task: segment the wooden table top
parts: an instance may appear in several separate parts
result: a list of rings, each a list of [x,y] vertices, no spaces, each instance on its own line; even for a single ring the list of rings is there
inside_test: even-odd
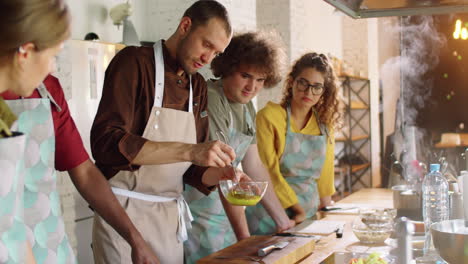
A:
[[[355,214],[339,214],[331,212],[325,216],[320,220],[346,221],[343,236],[342,238],[337,238],[335,233],[322,237],[318,243],[315,243],[315,249],[310,248],[307,252],[298,252],[279,251],[271,254],[271,259],[275,258],[275,254],[282,255],[288,255],[288,257],[297,257],[293,254],[303,253],[304,258],[298,263],[305,264],[319,264],[334,252],[338,252],[353,251],[354,246],[360,246],[357,239],[354,235],[351,228],[352,221],[358,216]],[[360,208],[393,208],[392,191],[387,189],[373,189],[362,189],[352,194],[340,201],[336,203],[336,206],[344,205],[351,206],[356,206]],[[255,261],[236,258],[231,260],[227,259],[218,259],[222,255],[240,255],[237,251],[241,250],[245,256],[253,247],[251,244],[259,245],[258,240],[272,239],[272,237],[262,236],[258,236],[237,243],[227,248],[216,252],[196,262],[199,263],[255,263]],[[282,262],[274,261],[264,258],[262,263],[294,263],[290,261]],[[297,243],[302,242],[300,238],[296,238]],[[292,248],[292,245],[284,249]],[[234,249],[237,253],[231,253]],[[256,252],[257,248],[254,248],[254,253]],[[308,240],[304,238],[304,243]],[[298,248],[303,246],[298,244]]]
[[[348,203],[357,204],[366,204],[373,207],[386,208],[393,208],[393,195],[391,189],[377,188],[370,188],[366,189],[362,189],[351,194],[345,198],[335,204],[350,204]]]
[[[331,234],[323,238],[317,243],[313,252],[311,255],[299,263],[303,264],[319,264],[334,252],[340,252],[353,251],[352,248],[358,248],[362,250],[366,250],[365,246],[361,245],[353,233],[351,227],[353,220],[358,216],[356,215],[335,214],[329,213],[322,220],[334,220],[345,221],[347,222],[344,229],[343,238],[336,238],[336,234]],[[393,208],[393,200],[392,191],[388,189],[380,189],[375,188],[371,189],[362,189],[353,193],[335,204],[337,207],[341,204],[354,204],[360,207],[385,208]]]

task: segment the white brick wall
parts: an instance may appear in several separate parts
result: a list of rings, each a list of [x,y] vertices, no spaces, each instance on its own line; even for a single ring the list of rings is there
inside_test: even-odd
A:
[[[279,0],[275,1],[267,0],[256,0],[257,18],[257,25],[259,29],[275,29],[279,33],[283,40],[286,46],[290,45],[290,18],[290,0]],[[287,49],[288,55],[289,57],[289,49]]]
[[[89,32],[94,32],[99,35],[101,39],[110,42],[122,42],[122,26],[120,29],[113,25],[112,21],[109,16],[109,10],[114,6],[124,2],[121,0],[67,0],[67,4],[69,5],[72,15],[73,22],[72,25],[72,39],[79,39],[83,40],[85,35]],[[132,0],[131,3],[138,6],[141,0]]]
[[[162,38],[167,39],[176,30],[179,21],[187,7],[191,5],[194,2],[191,0],[145,0],[146,4],[144,16],[143,17],[146,21],[143,27],[137,29],[140,34],[141,31],[141,40],[156,41]]]
[[[291,60],[294,61],[306,52],[330,53],[341,59],[343,46],[341,24],[342,16],[334,13],[334,8],[323,1],[313,1],[291,0],[291,27]]]
[[[288,58],[288,61],[291,56],[289,47],[291,43],[290,16],[290,0],[284,0],[272,1],[268,0],[257,0],[257,25],[259,29],[276,30],[283,40]],[[257,109],[263,108],[268,101],[273,101],[278,102],[281,97],[283,82],[275,87],[268,89],[263,89],[257,97]]]
[[[284,0],[275,1],[263,0],[257,0],[257,18],[258,28],[273,28],[279,31],[286,45],[289,62],[293,62],[306,52],[314,51],[327,54],[330,53],[337,57],[342,57],[342,47],[343,43],[342,38],[341,23],[342,17],[338,15],[334,14],[334,8],[322,1]],[[258,108],[260,109],[269,101],[279,101],[282,94],[283,83],[274,88],[262,91],[258,98]]]
[[[225,0],[219,1],[225,5],[230,15],[231,21],[235,32],[239,32],[252,30],[256,30],[257,26],[257,9],[256,0]]]
[[[345,62],[349,65],[355,70],[354,75],[358,75],[361,70],[364,76],[368,76],[368,33],[367,26],[368,20],[357,20],[347,17],[343,17],[343,30],[342,34],[343,38],[343,58]]]

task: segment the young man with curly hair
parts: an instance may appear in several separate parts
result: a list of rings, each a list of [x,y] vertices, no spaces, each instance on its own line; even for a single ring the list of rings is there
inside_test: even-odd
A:
[[[255,181],[266,181],[270,183],[261,204],[265,208],[275,225],[278,232],[291,228],[295,224],[287,216],[274,192],[268,172],[262,164],[257,150],[255,122],[256,112],[252,100],[263,88],[271,88],[281,81],[281,69],[284,63],[285,57],[277,36],[271,32],[250,32],[235,36],[224,52],[212,61],[211,66],[214,76],[221,79],[208,81],[208,108],[210,125],[209,130],[210,138],[215,140],[220,131],[227,136],[229,142],[236,152],[236,159],[233,164],[235,168],[241,162],[244,172]],[[186,263],[192,263],[201,258],[226,247],[240,240],[250,236],[243,207],[230,205],[222,196],[215,193],[205,196],[194,188],[189,188],[183,193],[194,216],[193,227],[184,246]]]

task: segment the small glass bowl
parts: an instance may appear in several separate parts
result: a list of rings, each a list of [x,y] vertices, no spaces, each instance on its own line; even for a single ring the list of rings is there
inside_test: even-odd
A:
[[[252,206],[257,204],[262,198],[268,186],[268,182],[234,182],[230,180],[224,180],[219,182],[221,190],[224,196],[228,202],[234,205],[243,206]]]
[[[385,228],[393,225],[394,218],[396,217],[396,209],[364,209],[359,211],[359,217],[363,223],[371,229],[380,229],[382,226],[385,230]]]
[[[364,209],[366,210],[361,210],[359,216],[353,222],[352,228],[353,232],[356,236],[362,243],[369,244],[383,243],[387,238],[389,238],[393,231],[393,221],[396,214],[396,210],[392,209]]]
[[[368,258],[370,254],[369,253],[347,252],[336,252],[328,258],[334,257],[333,258],[330,262],[327,257],[326,262],[326,263],[341,264],[356,263],[351,261],[356,260],[358,258],[366,259]],[[395,257],[385,253],[377,253],[382,261],[378,263],[382,263],[393,264],[395,261]]]
[[[361,243],[368,244],[373,244],[382,243],[388,238],[389,238],[392,232],[392,229],[383,229],[377,230],[369,229],[367,226],[363,225],[355,225],[354,223],[352,228],[353,232],[360,241]]]

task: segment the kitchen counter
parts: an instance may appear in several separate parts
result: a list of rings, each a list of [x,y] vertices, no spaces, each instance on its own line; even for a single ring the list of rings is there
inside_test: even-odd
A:
[[[352,222],[358,216],[355,214],[336,214],[332,211],[324,216],[321,220],[334,220],[345,221],[347,222],[344,229],[343,238],[336,238],[335,233],[322,238],[315,246],[315,249],[311,255],[299,263],[304,264],[319,264],[334,252],[346,252],[350,245],[357,244],[358,240],[354,235],[351,228]],[[362,208],[366,207],[379,208],[393,208],[393,195],[391,190],[387,189],[381,189],[374,188],[370,189],[362,189],[352,194],[336,203],[335,206],[339,207],[341,205],[345,206],[350,205],[357,206]]]
[[[319,242],[315,244],[315,249],[298,263],[305,264],[319,264],[334,252],[344,252],[352,246],[357,245],[362,250],[363,246],[357,243],[358,239],[354,235],[351,228],[352,222],[358,215],[350,213],[340,213],[332,211],[328,213],[320,213],[324,216],[320,220],[346,221],[343,237],[337,239],[335,233],[322,237]],[[374,189],[362,189],[348,196],[335,204],[336,207],[356,206],[360,208],[393,208],[392,191],[387,189]],[[198,261],[197,263],[232,263],[225,260],[227,259],[219,259],[219,256],[228,255],[234,250],[238,252],[246,252],[250,250],[253,245],[241,241],[227,248],[217,252]],[[278,257],[273,256],[263,259],[264,263],[287,263],[285,262],[276,260],[284,259],[286,255],[291,256],[292,252],[284,251],[276,251],[274,254]],[[259,263],[257,261],[236,259],[233,263]],[[253,237],[252,239],[266,239],[266,235],[258,238]],[[368,248],[366,245],[364,248]]]

